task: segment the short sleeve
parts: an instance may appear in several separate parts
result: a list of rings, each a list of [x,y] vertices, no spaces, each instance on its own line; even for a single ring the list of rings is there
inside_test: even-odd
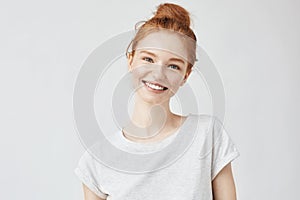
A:
[[[99,178],[97,170],[97,162],[88,151],[87,152],[86,150],[80,159],[77,166],[74,171],[74,172],[82,183],[83,183],[92,191],[101,198],[102,198],[106,199],[108,195],[104,192],[100,185],[99,180]]]
[[[236,147],[236,146],[232,140],[223,126],[223,125],[218,118],[214,117],[213,132],[213,138],[212,157],[211,178],[212,181],[220,171],[228,164],[238,157],[239,157],[240,154]]]

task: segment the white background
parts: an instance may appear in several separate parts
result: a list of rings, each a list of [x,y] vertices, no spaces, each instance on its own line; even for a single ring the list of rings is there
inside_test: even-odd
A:
[[[0,199],[28,199],[32,200],[73,199],[83,199],[81,184],[73,172],[84,149],[76,133],[73,121],[72,104],[72,96],[75,80],[82,64],[91,52],[103,42],[115,35],[132,29],[136,22],[148,19],[161,1],[144,1],[136,0],[118,1],[114,0],[108,1],[36,1],[2,1],[0,8],[1,35],[0,40],[0,88],[1,94],[0,115],[1,119],[0,134]],[[193,0],[189,1],[175,1],[192,13],[193,25],[199,42],[215,64],[223,80],[226,96],[226,112],[224,126],[236,144],[241,154],[239,158],[233,162],[233,166],[238,198],[247,200],[266,199],[280,200],[285,199],[297,199],[300,174],[298,170],[300,166],[297,155],[300,151],[299,136],[300,69],[299,53],[300,47],[300,2],[293,0],[276,0],[214,1]]]

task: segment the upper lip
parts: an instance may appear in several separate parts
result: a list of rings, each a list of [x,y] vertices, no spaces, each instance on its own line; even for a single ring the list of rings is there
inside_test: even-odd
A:
[[[146,82],[153,84],[154,85],[156,85],[161,87],[168,88],[166,87],[165,86],[160,84],[156,82],[148,81],[143,80],[141,81],[145,83]]]

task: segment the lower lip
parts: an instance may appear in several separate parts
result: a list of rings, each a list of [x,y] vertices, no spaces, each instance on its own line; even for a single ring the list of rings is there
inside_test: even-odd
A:
[[[166,90],[157,90],[153,89],[146,85],[148,84],[144,83],[143,83],[149,91],[156,93],[163,93],[164,91],[168,91]]]

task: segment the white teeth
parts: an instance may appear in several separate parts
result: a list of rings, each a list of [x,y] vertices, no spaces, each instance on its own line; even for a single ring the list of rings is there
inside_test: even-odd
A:
[[[164,88],[165,87],[161,87],[147,82],[145,82],[146,85],[153,89],[158,90],[163,90]]]

